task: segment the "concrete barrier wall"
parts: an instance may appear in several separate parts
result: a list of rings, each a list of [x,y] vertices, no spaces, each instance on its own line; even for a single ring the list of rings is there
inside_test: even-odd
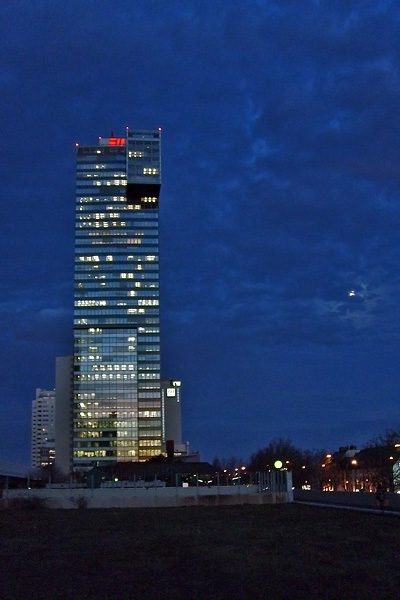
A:
[[[377,507],[374,493],[362,492],[325,492],[317,490],[293,490],[293,497],[295,501],[314,502],[352,506],[366,508],[375,508]],[[392,510],[400,510],[400,494],[387,493],[385,497],[385,505]]]
[[[207,488],[170,488],[136,489],[132,488],[122,489],[45,489],[23,490],[4,490],[3,499],[7,506],[12,506],[14,499],[27,500],[37,498],[43,500],[48,508],[72,509],[77,508],[126,508],[151,507],[171,507],[201,505],[206,506],[214,506],[248,504],[272,504],[288,502],[292,500],[292,492],[265,492],[259,493],[258,486],[233,486],[235,487]]]

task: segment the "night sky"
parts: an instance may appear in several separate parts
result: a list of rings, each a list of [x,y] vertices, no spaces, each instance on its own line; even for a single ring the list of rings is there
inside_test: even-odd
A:
[[[183,437],[206,460],[233,455],[245,459],[276,437],[289,438],[297,447],[334,449],[351,443],[360,447],[376,434],[400,424],[400,76],[399,7],[397,1],[201,0],[47,0],[6,0],[0,4],[1,166],[1,346],[0,459],[29,464],[31,404],[37,387],[53,389],[55,357],[71,354],[75,183],[75,143],[96,144],[98,135],[124,135],[125,127],[163,129],[163,182],[160,206],[161,234],[163,376],[183,380]]]

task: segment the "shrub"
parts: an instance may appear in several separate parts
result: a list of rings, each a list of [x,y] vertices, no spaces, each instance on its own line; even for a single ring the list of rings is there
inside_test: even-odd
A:
[[[74,500],[78,509],[87,509],[88,507],[88,501],[86,497],[84,496],[80,496]]]
[[[41,510],[46,508],[46,503],[45,499],[34,496],[30,497],[20,497],[10,498],[7,503],[7,508],[13,510]]]

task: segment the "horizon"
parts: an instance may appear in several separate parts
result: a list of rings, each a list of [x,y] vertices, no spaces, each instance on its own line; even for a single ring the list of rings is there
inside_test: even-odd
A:
[[[71,354],[72,334],[75,185],[75,142],[89,143],[113,130],[118,138],[126,126],[142,129],[162,127],[162,185],[160,205],[162,377],[182,380],[182,438],[206,460],[234,455],[245,459],[277,437],[288,439],[299,449],[332,449],[352,444],[360,447],[374,436],[400,425],[400,309],[399,305],[400,157],[400,60],[398,48],[398,6],[392,1],[369,3],[335,1],[326,6],[310,1],[309,11],[293,2],[234,0],[228,3],[171,0],[167,5],[122,0],[99,8],[94,1],[36,4],[24,0],[0,5],[0,15],[8,26],[0,42],[6,61],[0,70],[2,139],[2,249],[0,459],[18,463],[30,463],[31,408],[36,388],[54,389],[56,357]]]

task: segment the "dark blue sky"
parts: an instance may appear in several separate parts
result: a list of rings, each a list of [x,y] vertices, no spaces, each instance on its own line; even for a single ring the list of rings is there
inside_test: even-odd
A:
[[[93,143],[98,135],[123,134],[125,128],[163,128],[163,184],[161,204],[163,363],[164,376],[183,379],[185,437],[204,459],[234,455],[246,458],[278,435],[289,439],[301,448],[332,448],[353,443],[360,446],[377,433],[400,424],[400,326],[400,74],[398,1],[198,0],[31,1],[15,0],[0,4],[1,166],[1,340],[0,459],[29,462],[31,404],[37,387],[53,388],[55,357],[71,351],[75,142]]]

